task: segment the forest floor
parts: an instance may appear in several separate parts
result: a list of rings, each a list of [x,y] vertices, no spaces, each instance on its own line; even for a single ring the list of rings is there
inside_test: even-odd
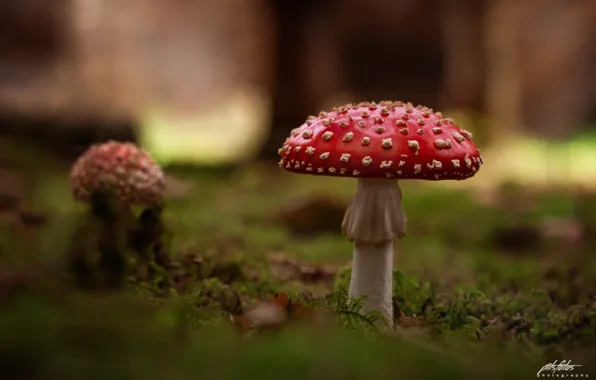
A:
[[[356,186],[356,180],[287,174],[274,164],[253,163],[243,167],[210,168],[168,167],[168,195],[161,215],[155,210],[153,224],[106,216],[72,200],[68,188],[69,163],[48,156],[40,149],[4,142],[0,146],[0,323],[0,371],[18,375],[10,378],[113,379],[323,379],[359,379],[532,378],[548,363],[571,360],[572,369],[540,372],[545,377],[596,377],[596,192],[580,188],[527,186],[506,183],[489,191],[425,181],[402,183],[409,235],[396,243],[394,282],[395,330],[390,332],[377,328],[374,315],[361,312],[359,301],[346,298],[352,247],[339,230],[343,214]],[[127,258],[123,268],[96,260],[102,248]],[[142,230],[148,234],[148,239],[138,238],[134,249],[118,240]],[[89,255],[86,277],[81,276],[81,251]],[[125,273],[124,282],[115,286],[114,271]],[[253,328],[257,309],[267,321]],[[282,308],[263,307],[269,302]]]

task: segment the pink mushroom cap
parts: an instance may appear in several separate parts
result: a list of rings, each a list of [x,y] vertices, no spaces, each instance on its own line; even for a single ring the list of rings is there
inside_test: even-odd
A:
[[[118,201],[124,204],[152,204],[162,201],[165,190],[165,176],[162,170],[153,160],[147,152],[132,143],[110,141],[105,143],[93,145],[79,157],[71,169],[70,178],[71,191],[76,201],[90,202],[92,193],[96,191],[103,191],[112,193]]]

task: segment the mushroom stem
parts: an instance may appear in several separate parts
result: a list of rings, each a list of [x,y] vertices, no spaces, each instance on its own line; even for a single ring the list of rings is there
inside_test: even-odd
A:
[[[366,295],[367,300],[364,306],[365,311],[377,310],[381,312],[391,326],[393,321],[392,294],[393,240],[406,236],[406,218],[402,205],[402,197],[401,190],[397,181],[381,179],[359,179],[357,191],[345,214],[342,224],[342,231],[354,244],[354,254],[349,294],[354,297]]]
[[[366,312],[376,310],[380,312],[390,325],[393,323],[392,289],[392,279],[393,257],[394,253],[393,240],[375,244],[366,243],[362,244],[355,241],[354,248],[349,294],[352,297],[367,296],[363,309]]]

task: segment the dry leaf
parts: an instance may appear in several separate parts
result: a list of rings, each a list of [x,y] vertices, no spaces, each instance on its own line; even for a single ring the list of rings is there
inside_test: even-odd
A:
[[[240,326],[241,331],[245,333],[254,329],[278,329],[288,322],[301,319],[307,315],[310,310],[309,308],[296,302],[292,301],[287,293],[281,292],[274,295],[266,301],[261,303],[251,310],[239,316],[233,318],[234,323]]]
[[[395,322],[396,325],[407,328],[414,327],[419,327],[422,325],[422,321],[419,319],[414,317],[410,317],[402,315]]]
[[[273,274],[277,277],[283,280],[297,280],[303,282],[303,283],[332,282],[339,268],[338,266],[324,265],[316,265],[298,262],[297,260],[288,257],[282,253],[276,253],[269,256],[269,261]]]
[[[344,202],[338,201],[336,197],[325,195],[313,195],[309,197],[297,199],[281,210],[274,217],[274,221],[287,227],[291,233],[301,236],[314,236],[323,233],[341,233],[341,224],[347,206]]]

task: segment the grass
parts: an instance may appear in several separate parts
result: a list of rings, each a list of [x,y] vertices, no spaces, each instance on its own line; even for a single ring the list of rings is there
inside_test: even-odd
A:
[[[39,148],[15,158],[10,164],[27,172],[31,184],[17,207],[4,211],[0,231],[0,362],[4,371],[16,371],[18,378],[240,379],[263,378],[305,379],[318,378],[356,379],[519,378],[534,376],[542,366],[554,360],[572,360],[577,373],[595,373],[590,360],[596,351],[596,259],[593,232],[596,193],[509,185],[500,187],[490,203],[464,186],[444,187],[434,183],[403,183],[404,201],[409,221],[408,236],[396,244],[396,268],[394,274],[394,302],[399,315],[396,330],[388,334],[375,329],[374,316],[360,312],[358,300],[346,299],[351,248],[336,223],[355,189],[356,181],[287,174],[272,165],[211,169],[168,167],[171,187],[162,219],[167,231],[159,236],[171,260],[166,269],[131,258],[136,254],[122,246],[131,261],[125,284],[115,289],[84,289],[73,282],[73,274],[57,259],[72,260],[72,251],[89,248],[98,236],[80,228],[90,222],[89,207],[72,202],[67,187],[67,164],[40,156]],[[259,304],[281,292],[288,292],[289,323],[245,335],[237,323]],[[581,231],[578,239],[573,228],[559,227],[549,234],[548,221],[567,222]],[[42,214],[44,222],[32,223],[22,215]],[[326,232],[307,231],[314,224]],[[45,166],[30,165],[31,157]]]

